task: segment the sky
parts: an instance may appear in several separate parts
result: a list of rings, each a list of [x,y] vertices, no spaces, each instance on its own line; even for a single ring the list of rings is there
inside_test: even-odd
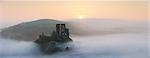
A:
[[[23,21],[27,21],[39,19],[47,19],[65,20],[78,19],[91,18],[99,18],[112,19],[121,20],[144,21],[148,19],[148,1],[144,0],[146,1],[19,1],[15,0],[17,1],[6,0],[2,0],[4,1],[0,1],[0,19],[2,23],[15,23]]]

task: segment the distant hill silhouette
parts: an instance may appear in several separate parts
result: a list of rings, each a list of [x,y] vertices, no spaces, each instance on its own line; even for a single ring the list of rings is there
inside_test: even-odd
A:
[[[69,21],[61,21],[50,19],[42,19],[38,20],[29,22],[26,22],[16,25],[3,29],[0,33],[3,37],[7,37],[12,39],[23,40],[33,40],[37,39],[37,36],[43,32],[47,34],[48,35],[50,35],[53,30],[55,30],[55,24],[60,23],[65,23],[70,30],[71,37],[72,36],[83,36],[98,35],[102,35],[118,33],[123,33],[140,32],[147,32],[147,23],[145,21],[141,22],[137,22],[127,21],[119,20],[103,19],[90,19],[80,20],[72,19]]]
[[[51,34],[54,29],[55,31],[55,24],[60,23],[66,23],[64,22],[51,19],[42,19],[38,20],[29,22],[26,22],[12,26],[4,29],[0,32],[2,37],[3,37],[19,40],[24,40],[29,41],[37,39],[37,36],[43,32],[48,35],[50,35]]]

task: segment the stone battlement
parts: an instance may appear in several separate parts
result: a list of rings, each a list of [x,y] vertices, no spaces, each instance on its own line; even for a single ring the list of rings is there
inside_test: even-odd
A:
[[[56,30],[53,31],[51,35],[52,36],[48,36],[44,35],[44,34],[43,32],[40,36],[39,34],[39,38],[34,42],[39,43],[42,44],[40,43],[45,43],[53,41],[58,42],[65,42],[72,41],[72,39],[70,39],[69,34],[69,30],[70,29],[66,28],[65,24],[56,24]]]

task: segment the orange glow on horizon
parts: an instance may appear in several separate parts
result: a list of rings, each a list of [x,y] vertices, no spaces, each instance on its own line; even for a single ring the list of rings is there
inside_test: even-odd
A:
[[[29,20],[45,18],[51,18],[63,20],[66,19],[83,18],[107,18],[112,19],[129,20],[146,20],[148,19],[147,14],[148,16],[148,6],[146,1],[106,1],[84,1],[80,2],[76,1],[52,1],[46,2],[38,1],[40,2],[32,1],[2,1],[4,2],[0,2],[1,7],[2,11],[1,10],[3,16],[0,16],[1,17],[6,20],[2,20],[4,21],[12,21],[25,20]]]

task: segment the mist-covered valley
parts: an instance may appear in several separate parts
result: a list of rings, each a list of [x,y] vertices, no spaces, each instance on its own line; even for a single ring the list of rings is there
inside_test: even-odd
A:
[[[104,21],[98,20],[85,20],[81,21],[68,21],[70,25],[70,26],[74,26],[69,28],[75,30],[69,30],[71,31],[75,31],[77,32],[73,32],[70,36],[73,40],[73,48],[72,50],[60,52],[52,54],[43,54],[38,47],[39,46],[32,41],[26,41],[14,40],[10,38],[9,39],[1,37],[0,42],[0,58],[148,58],[149,53],[148,42],[148,29],[147,22],[130,22],[124,21],[106,20],[102,20]],[[78,35],[73,35],[76,34]]]
[[[3,58],[50,58],[48,57],[55,58],[88,58],[148,58],[148,41],[147,34],[144,33],[140,34],[130,33],[126,33],[128,34],[116,34],[108,35],[96,36],[78,37],[72,37],[74,40],[74,48],[72,50],[64,52],[59,52],[54,54],[46,55],[48,54],[43,54],[37,46],[38,45],[32,42],[17,41],[13,40],[9,40],[1,39],[0,44],[0,57]]]

